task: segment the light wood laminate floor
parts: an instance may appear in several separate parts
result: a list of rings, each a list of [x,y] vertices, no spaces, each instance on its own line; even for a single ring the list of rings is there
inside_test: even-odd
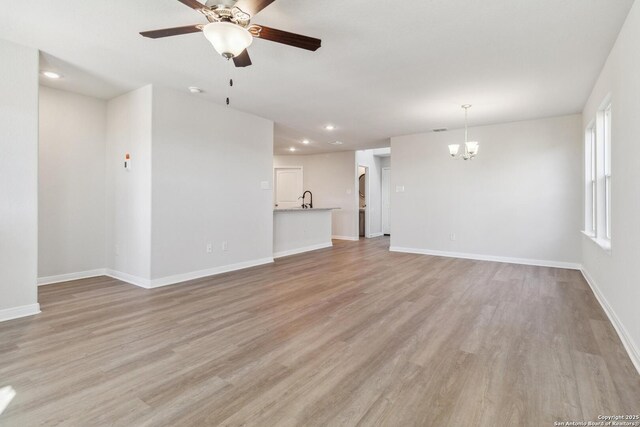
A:
[[[39,288],[42,315],[0,323],[0,386],[12,385],[18,393],[0,419],[1,426],[66,425],[176,426],[237,425],[273,426],[354,425],[419,426],[552,426],[554,421],[595,420],[600,415],[640,413],[640,379],[609,321],[578,271],[388,252],[388,237],[356,242],[336,242],[333,248],[281,259],[269,265],[148,291],[103,276]]]

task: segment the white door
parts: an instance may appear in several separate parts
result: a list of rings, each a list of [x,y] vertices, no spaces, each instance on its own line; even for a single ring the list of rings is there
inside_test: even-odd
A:
[[[288,208],[301,207],[302,201],[298,198],[302,196],[303,188],[303,177],[302,168],[296,167],[298,168],[276,168],[274,176],[275,187],[274,203],[276,208]]]
[[[391,168],[382,168],[382,228],[384,234],[390,234],[390,206],[391,184],[390,180]]]

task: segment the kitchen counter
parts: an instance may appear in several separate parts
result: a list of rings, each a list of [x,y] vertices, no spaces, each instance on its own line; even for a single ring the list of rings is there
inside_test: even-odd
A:
[[[273,228],[274,258],[282,257],[304,252],[316,250],[332,246],[332,210],[340,208],[309,208],[305,209],[298,207],[294,208],[288,208],[274,209],[273,222]]]
[[[275,208],[273,213],[278,212],[297,212],[299,211],[304,212],[323,211],[341,209],[339,208],[332,207],[324,208],[326,207],[312,208],[306,208],[297,207],[293,208]]]

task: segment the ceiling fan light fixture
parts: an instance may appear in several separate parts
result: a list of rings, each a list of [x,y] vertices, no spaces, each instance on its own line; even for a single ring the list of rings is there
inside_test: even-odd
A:
[[[225,58],[230,59],[240,55],[245,49],[251,45],[253,37],[248,30],[239,25],[229,22],[213,22],[204,26],[203,31],[205,36],[213,46],[216,51]]]

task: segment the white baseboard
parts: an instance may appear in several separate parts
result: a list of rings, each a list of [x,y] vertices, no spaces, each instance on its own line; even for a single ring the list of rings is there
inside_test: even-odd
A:
[[[359,239],[359,237],[348,236],[332,235],[332,237],[330,238],[337,240],[358,241]]]
[[[193,272],[179,274],[156,279],[152,279],[149,283],[149,288],[156,288],[175,284],[204,277],[212,276],[224,273],[272,263],[275,261],[272,257],[259,259],[222,266],[212,268]]]
[[[596,298],[600,304],[617,333],[622,343],[638,373],[640,373],[640,350],[631,337],[617,315],[604,296],[595,281],[587,271],[582,267],[580,271],[592,290]]]
[[[34,304],[26,305],[4,309],[0,310],[0,322],[19,318],[34,315],[40,313],[40,305],[37,303]]]
[[[73,273],[64,275],[47,277],[39,279],[40,285],[56,283],[88,277],[94,277],[104,275],[142,288],[149,289],[166,286],[200,278],[238,270],[271,263],[273,263],[274,259],[270,257],[261,259],[249,261],[202,270],[175,275],[154,279],[149,279],[136,276],[109,268],[93,270],[88,272]]]
[[[393,246],[388,249],[392,252],[397,252],[447,257],[497,262],[548,267],[568,269],[579,270],[581,269],[581,264],[577,263],[543,260],[517,258],[487,255],[443,251],[424,249],[400,247]]]
[[[376,233],[371,233],[366,237],[369,238],[374,238],[378,237],[383,236],[383,233],[382,232],[378,232]]]
[[[333,246],[332,241],[327,243],[323,243],[299,248],[285,251],[282,251],[274,253],[274,258],[278,258],[293,255],[311,251],[327,248]]]
[[[130,274],[107,268],[105,271],[105,275],[124,282],[147,289],[151,289],[151,283],[150,279],[143,278],[135,276]]]
[[[106,275],[106,269],[102,268],[103,269],[98,269],[80,272],[51,276],[41,277],[37,279],[38,286],[42,286],[75,280],[100,276]]]

